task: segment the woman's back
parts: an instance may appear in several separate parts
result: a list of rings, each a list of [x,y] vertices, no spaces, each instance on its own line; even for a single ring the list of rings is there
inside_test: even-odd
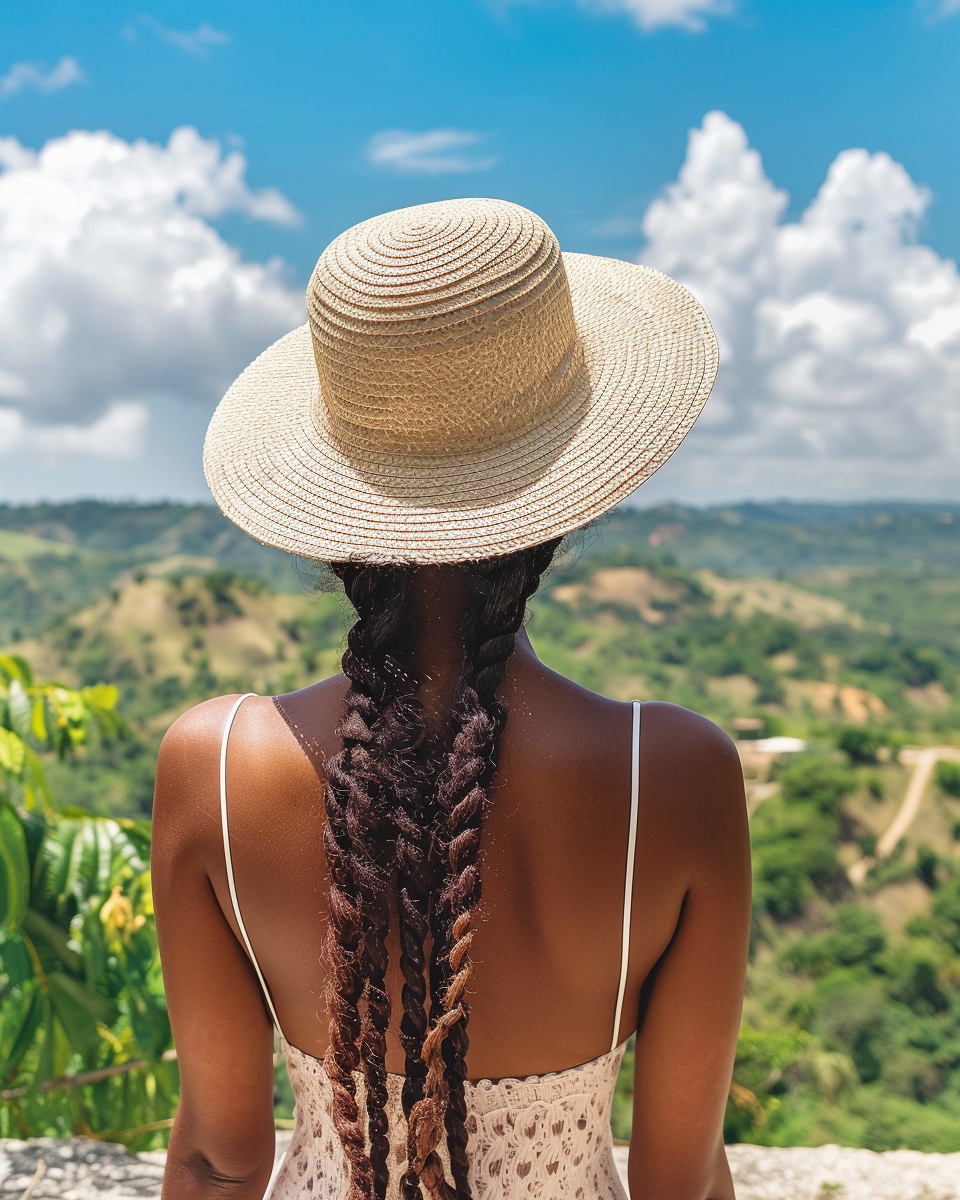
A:
[[[631,263],[562,253],[554,233],[535,213],[503,201],[475,199],[424,205],[373,218],[346,231],[321,254],[307,290],[308,323],[268,348],[235,382],[214,413],[204,446],[205,475],[222,510],[256,539],[331,565],[356,613],[339,678],[274,702],[223,698],[187,714],[164,740],[157,783],[155,875],[158,929],[183,1088],[165,1175],[170,1196],[260,1198],[273,1146],[271,997],[300,1092],[298,1166],[283,1177],[284,1197],[347,1192],[350,1200],[471,1200],[510,1176],[506,1193],[591,1199],[612,1188],[606,1118],[618,1044],[639,1024],[630,1181],[634,1200],[702,1200],[733,1195],[720,1136],[739,1020],[749,917],[749,871],[742,780],[734,747],[708,722],[670,706],[646,705],[640,718],[638,827],[631,837],[632,707],[594,697],[542,667],[522,631],[526,606],[565,536],[614,508],[665,462],[697,418],[717,374],[717,339],[696,299],[664,274]],[[593,1174],[561,1174],[556,1149],[508,1174],[479,1148],[479,1094],[500,1102],[504,1078],[550,1074],[560,1088],[603,1090],[604,1103],[569,1119],[606,1158]],[[503,1126],[557,1140],[569,1118],[529,1091],[537,1120],[502,1103]],[[222,736],[232,711],[238,714],[228,746]]]
[[[509,713],[483,836],[483,904],[474,940],[468,1075],[471,1080],[519,1079],[562,1072],[547,1085],[530,1079],[523,1095],[486,1084],[465,1089],[469,1109],[526,1111],[526,1153],[544,1161],[539,1170],[490,1137],[488,1120],[473,1131],[500,1166],[475,1187],[480,1195],[574,1195],[556,1178],[556,1192],[543,1192],[541,1175],[584,1137],[594,1144],[585,1166],[597,1181],[585,1195],[618,1195],[608,1156],[594,1141],[604,1129],[620,1054],[610,1052],[642,1024],[637,1057],[635,1141],[649,1146],[631,1167],[636,1195],[700,1195],[636,1190],[659,1179],[659,1158],[676,1183],[681,1160],[695,1173],[716,1171],[718,1147],[703,1147],[703,1132],[716,1127],[726,1088],[704,1087],[706,1059],[731,1054],[729,1031],[738,1017],[745,942],[744,901],[748,891],[740,766],[729,740],[704,719],[674,706],[645,703],[639,723],[639,793],[633,878],[627,886],[634,722],[632,706],[596,697],[541,666],[524,639],[511,661],[501,695]],[[275,700],[250,697],[239,708],[229,739],[225,775],[231,857],[239,912],[277,1013],[302,1114],[312,1113],[310,1143],[301,1132],[275,1194],[337,1196],[347,1171],[336,1155],[322,1060],[327,1047],[321,944],[326,923],[327,869],[322,848],[324,764],[337,753],[346,682],[340,677]],[[220,909],[242,942],[228,883],[222,840],[219,769],[222,734],[232,700],[209,701],[182,720],[165,751],[192,765],[189,813],[173,823],[201,852]],[[395,1013],[403,1010],[395,911],[388,938],[387,990]],[[405,1060],[395,1021],[388,1030],[386,1062],[395,1112]],[[629,952],[619,1029],[613,1029],[620,980],[624,902],[631,892]],[[542,1114],[554,1104],[550,1138],[530,1115],[532,1099]],[[554,1128],[565,1103],[576,1132]]]

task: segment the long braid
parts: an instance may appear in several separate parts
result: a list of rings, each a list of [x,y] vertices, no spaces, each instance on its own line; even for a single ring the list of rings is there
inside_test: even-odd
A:
[[[464,671],[445,742],[428,732],[412,666],[418,636],[410,568],[332,564],[359,616],[348,636],[342,667],[350,681],[340,726],[341,752],[328,764],[324,844],[330,871],[329,925],[326,943],[330,1040],[324,1066],[334,1091],[334,1118],[350,1168],[350,1200],[383,1200],[389,1180],[386,1051],[391,1006],[385,983],[392,883],[396,891],[403,980],[400,1034],[406,1060],[402,1104],[408,1120],[407,1168],[400,1181],[403,1200],[422,1200],[421,1182],[436,1200],[465,1200],[469,1195],[465,1094],[468,1003],[474,913],[480,900],[480,830],[496,768],[497,748],[507,715],[497,698],[527,602],[557,548],[557,542],[466,566],[472,594]],[[366,1084],[366,1137],[356,1093],[355,1073],[362,1069]],[[446,1135],[454,1186],[449,1185],[437,1149]],[[426,960],[427,935],[434,939],[428,970]]]
[[[453,742],[437,788],[446,860],[446,878],[434,911],[431,992],[434,1017],[423,1051],[428,1066],[425,1095],[411,1123],[425,1125],[420,1137],[422,1163],[431,1163],[430,1141],[435,1146],[443,1135],[436,1118],[442,1112],[457,1199],[470,1197],[465,1091],[469,1009],[466,993],[474,969],[470,949],[474,934],[474,913],[481,899],[480,843],[482,824],[496,770],[498,745],[508,713],[497,697],[529,600],[560,543],[555,541],[525,551],[475,564],[470,569],[474,600],[464,675],[455,705]]]
[[[416,644],[416,624],[410,621],[410,572],[402,569],[347,566],[335,567],[358,614],[343,659],[343,670],[351,682],[346,698],[346,712],[338,730],[344,748],[329,765],[327,797],[328,827],[335,826],[332,841],[340,858],[340,872],[331,891],[331,917],[328,953],[332,963],[330,1003],[331,1025],[327,1064],[335,1095],[335,1120],[351,1166],[351,1196],[384,1198],[390,1177],[385,1056],[391,1006],[385,983],[389,921],[388,889],[392,876],[392,806],[383,765],[397,749],[397,700],[416,691],[416,683],[406,668]],[[369,1154],[365,1146],[353,1075],[362,1064],[366,1085],[366,1108]]]
[[[402,1093],[402,1103],[409,1130],[411,1113],[422,1097],[427,1069],[422,1054],[428,1027],[426,965],[426,942],[429,931],[432,893],[437,890],[437,873],[430,854],[435,814],[417,790],[398,788],[398,806],[396,812],[396,839],[398,922],[401,948],[400,963],[403,976],[402,1002],[403,1012],[400,1023],[400,1038],[405,1054],[405,1075]],[[416,1141],[408,1136],[406,1170],[401,1181],[402,1200],[421,1200]]]
[[[403,1111],[408,1121],[413,1108],[422,1095],[426,1069],[422,1051],[427,1029],[425,962],[431,898],[438,889],[440,878],[430,849],[434,839],[436,805],[433,801],[433,781],[437,774],[435,738],[427,730],[423,707],[417,700],[402,700],[395,706],[396,752],[389,761],[394,799],[396,886],[401,971],[403,975],[402,1006],[399,1034],[405,1057],[405,1074],[402,1092]],[[420,1177],[415,1146],[408,1137],[407,1166],[399,1184],[403,1200],[421,1200]]]

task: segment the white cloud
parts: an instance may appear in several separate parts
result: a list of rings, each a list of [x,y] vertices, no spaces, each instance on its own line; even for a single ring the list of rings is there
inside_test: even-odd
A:
[[[960,12],[960,0],[917,0],[919,9],[928,11],[930,21],[934,22]]]
[[[68,424],[35,425],[28,422],[20,410],[0,407],[0,455],[38,453],[46,457],[91,457],[122,460],[138,457],[143,451],[149,414],[145,404],[117,402],[89,425]]]
[[[701,32],[706,29],[708,18],[728,16],[735,11],[735,0],[576,0],[577,7],[598,14],[626,15],[644,33],[671,26],[682,28],[689,32]],[[501,11],[513,4],[539,4],[542,0],[490,0]],[[960,0],[942,0],[943,3],[960,3]]]
[[[729,15],[733,10],[733,3],[729,0],[578,0],[580,7],[604,13],[622,13],[631,17],[641,30],[648,32],[667,26],[678,26],[692,32],[702,32],[706,27],[708,17]]]
[[[854,148],[838,154],[814,200],[796,223],[781,221],[788,199],[768,178],[742,127],[721,112],[712,112],[692,134],[679,178],[648,209],[643,223],[648,242],[641,259],[683,281],[702,300],[721,342],[721,369],[715,393],[678,464],[677,482],[686,477],[713,494],[956,495],[960,489],[960,280],[955,264],[917,241],[916,229],[930,197],[889,155]]]
[[[245,159],[183,127],[164,146],[142,141],[129,143],[106,132],[71,132],[32,152],[13,139],[0,139],[0,409],[0,438],[6,445],[65,455],[98,453],[115,457],[139,452],[146,418],[143,403],[165,397],[212,405],[237,372],[271,341],[303,320],[303,296],[289,285],[282,262],[250,263],[220,236],[208,219],[230,211],[285,224],[298,219],[292,205],[275,189],[251,190],[245,180]]]
[[[194,31],[183,31],[167,27],[155,18],[146,14],[140,14],[136,19],[128,23],[122,30],[122,34],[127,40],[137,41],[138,27],[148,28],[159,40],[176,47],[185,53],[202,58],[208,58],[212,46],[227,44],[231,41],[230,35],[211,26],[208,22],[204,22]]]
[[[60,90],[74,83],[82,82],[85,78],[78,62],[74,57],[64,55],[54,67],[47,69],[44,63],[16,62],[0,79],[0,98],[6,98],[26,89],[31,89],[47,94]]]
[[[400,130],[387,130],[376,134],[367,142],[366,152],[368,160],[374,164],[405,173],[438,174],[463,173],[487,170],[496,165],[497,157],[475,157],[456,152],[478,144],[483,139],[481,134],[453,129],[439,129],[417,133]]]

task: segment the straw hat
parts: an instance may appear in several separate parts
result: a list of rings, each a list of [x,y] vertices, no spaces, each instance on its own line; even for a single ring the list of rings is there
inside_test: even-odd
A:
[[[497,200],[468,198],[406,208],[367,220],[340,235],[321,255],[307,289],[308,321],[265,350],[232,385],[212,417],[203,452],[207,482],[224,513],[259,541],[317,559],[431,563],[456,562],[515,551],[574,530],[614,507],[664,463],[693,425],[710,391],[717,371],[717,343],[708,319],[689,291],[658,271],[617,260],[562,252],[545,221],[523,207]]]

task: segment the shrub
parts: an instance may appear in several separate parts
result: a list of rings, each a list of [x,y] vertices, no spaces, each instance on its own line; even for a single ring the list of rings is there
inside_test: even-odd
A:
[[[203,582],[214,603],[217,618],[220,622],[228,617],[242,615],[242,611],[233,594],[233,588],[237,578],[232,571],[218,569],[209,573],[203,578]]]
[[[878,730],[857,726],[849,726],[838,729],[835,735],[835,744],[847,757],[852,764],[873,764],[877,762],[877,751],[887,742],[884,734]]]
[[[801,758],[783,770],[780,776],[782,798],[789,804],[794,803],[810,804],[822,814],[834,813],[843,799],[855,790],[857,783],[856,776],[849,769],[820,756],[810,755]]]
[[[869,832],[860,836],[857,840],[858,846],[862,855],[867,858],[875,857],[878,839],[875,833]]]
[[[752,828],[754,852],[754,897],[757,908],[780,920],[800,915],[817,892],[835,898],[841,895],[846,885],[846,877],[836,855],[837,818],[822,814],[811,804],[786,805],[769,801],[757,811]]]
[[[88,742],[92,729],[116,736],[125,728],[115,710],[116,688],[101,686],[77,690],[35,682],[24,660],[0,654],[0,1027],[4,1088],[2,1111],[4,1135],[18,1137],[112,1130],[145,1148],[176,1106],[177,1070],[169,1060],[170,1030],[160,976],[149,879],[150,827],[144,822],[112,820],[73,809],[55,810],[41,756],[55,753],[64,759]],[[61,1078],[69,1072],[72,1086],[64,1088]]]
[[[815,1040],[808,1032],[795,1028],[776,1028],[760,1031],[745,1023],[739,1034],[732,1084],[724,1122],[724,1138],[725,1142],[753,1140],[757,1131],[768,1126],[771,1116],[777,1112],[780,1103],[776,1094],[784,1092],[808,1070],[810,1056],[815,1050]]]
[[[806,937],[793,944],[782,956],[782,961],[792,970],[814,976],[823,976],[838,965],[849,966],[860,964],[873,966],[887,948],[887,939],[879,916],[872,910],[857,904],[849,904],[836,909],[828,929]]]
[[[960,954],[960,874],[954,876],[936,891],[932,900],[931,913],[936,932],[956,953]]]
[[[936,852],[926,843],[922,843],[917,846],[916,855],[916,875],[929,889],[934,890],[939,884],[937,873],[940,861]]]
[[[915,938],[904,944],[899,945],[886,961],[886,968],[892,980],[888,986],[890,995],[918,1015],[928,1017],[941,1012],[949,1007],[949,1001],[941,986],[939,977],[942,955],[937,946],[927,939]]]
[[[889,1007],[878,981],[860,979],[847,970],[838,970],[825,977],[818,986],[815,1001],[814,1031],[820,1033],[828,1047],[850,1054],[862,1082],[869,1083],[879,1078],[882,1072],[884,1046],[889,1030]]]
[[[925,647],[905,646],[900,650],[900,676],[908,686],[923,687],[941,678],[943,671],[943,663],[940,655],[934,650]]]
[[[960,762],[938,761],[935,768],[935,781],[940,790],[953,797],[960,798]]]

